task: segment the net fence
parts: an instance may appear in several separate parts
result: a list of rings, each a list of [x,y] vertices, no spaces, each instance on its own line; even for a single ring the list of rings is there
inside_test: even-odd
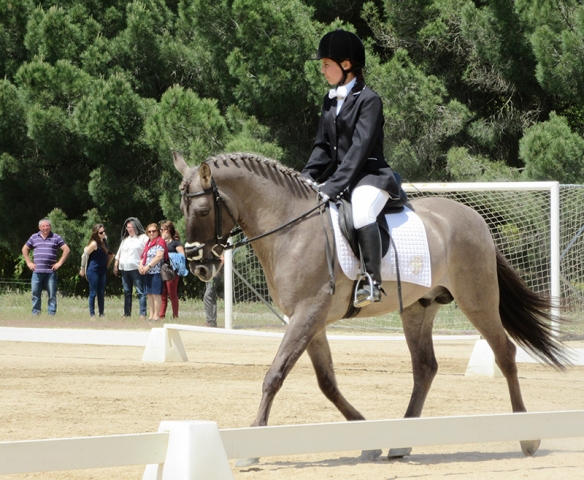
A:
[[[411,199],[432,196],[440,196],[453,199],[474,209],[485,219],[497,246],[532,290],[547,295],[551,295],[551,194],[549,190],[445,191],[433,193],[420,190],[407,193]],[[568,328],[577,331],[584,331],[581,318],[584,306],[584,185],[560,185],[560,196],[559,240],[560,246],[560,300],[564,313],[575,322]],[[233,325],[237,328],[274,327],[283,325],[281,321],[259,298],[259,294],[270,304],[271,301],[262,268],[250,246],[239,248],[234,254],[233,264],[235,273],[233,280],[234,304]],[[400,333],[402,329],[399,313],[394,313],[372,318],[346,319],[331,325],[329,329],[347,329],[369,333],[373,332]],[[436,317],[434,331],[438,333],[477,333],[454,302],[441,308]]]

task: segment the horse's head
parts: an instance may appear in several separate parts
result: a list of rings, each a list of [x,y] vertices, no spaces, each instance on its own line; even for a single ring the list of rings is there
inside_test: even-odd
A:
[[[173,152],[175,168],[184,176],[180,187],[181,195],[181,208],[186,220],[186,236],[185,251],[191,272],[204,281],[210,281],[219,271],[222,261],[221,257],[231,231],[236,223],[235,217],[220,192],[212,175],[211,168],[207,163],[203,163],[198,167],[189,167],[179,153]]]

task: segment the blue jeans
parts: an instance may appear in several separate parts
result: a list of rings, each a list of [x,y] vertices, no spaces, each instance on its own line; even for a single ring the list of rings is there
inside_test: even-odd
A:
[[[39,273],[33,272],[31,280],[32,300],[32,313],[36,315],[41,312],[41,305],[42,291],[46,290],[48,294],[48,311],[49,315],[55,315],[57,308],[57,272],[49,273]]]
[[[122,282],[124,293],[124,316],[130,317],[132,308],[132,289],[134,286],[139,302],[140,316],[146,316],[147,305],[147,301],[144,289],[143,277],[138,270],[132,270],[128,271],[122,270]]]
[[[95,316],[95,299],[97,295],[98,310],[100,315],[104,315],[104,303],[106,280],[106,273],[100,274],[94,271],[87,271],[87,279],[89,283],[89,312],[91,316]]]

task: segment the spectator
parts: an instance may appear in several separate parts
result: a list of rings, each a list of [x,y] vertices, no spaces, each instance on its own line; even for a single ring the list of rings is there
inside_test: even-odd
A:
[[[168,257],[168,252],[166,243],[160,236],[160,232],[157,224],[153,223],[147,226],[147,232],[149,239],[145,247],[141,257],[139,271],[144,276],[145,282],[145,291],[147,299],[149,314],[148,321],[155,322],[159,320],[159,314],[161,306],[162,282],[160,271],[162,264]]]
[[[29,269],[33,272],[31,280],[32,300],[32,315],[39,315],[41,312],[41,305],[42,291],[46,290],[48,294],[48,315],[55,315],[57,310],[57,271],[65,262],[70,252],[70,248],[61,237],[51,231],[52,226],[51,222],[48,218],[44,218],[39,221],[39,232],[32,235],[27,241],[22,249],[22,253]],[[33,258],[34,262],[30,260],[30,250],[34,250]],[[60,259],[57,262],[57,257],[59,248],[62,252]]]
[[[90,239],[88,244],[84,249],[81,263],[80,276],[86,276],[89,283],[89,309],[90,317],[95,317],[95,298],[97,298],[99,317],[104,317],[104,306],[106,279],[106,272],[113,258],[113,253],[109,252],[105,228],[103,224],[96,224],[92,229]]]
[[[185,266],[185,251],[183,246],[179,239],[181,239],[172,222],[167,220],[161,223],[161,234],[166,243],[170,259],[173,266],[178,262]],[[179,307],[178,290],[179,274],[177,273],[172,281],[163,282],[160,314],[160,318],[165,318],[168,301],[168,297],[170,297],[173,314],[173,318],[178,318]],[[175,267],[175,271],[179,272],[179,269]]]
[[[139,271],[140,261],[141,255],[148,240],[141,222],[136,217],[130,217],[124,222],[121,235],[121,243],[115,258],[113,273],[117,276],[119,271],[121,272],[124,295],[124,314],[122,318],[130,318],[132,309],[132,290],[135,288],[139,303],[140,319],[144,320],[146,317],[146,297],[144,291],[143,278]]]

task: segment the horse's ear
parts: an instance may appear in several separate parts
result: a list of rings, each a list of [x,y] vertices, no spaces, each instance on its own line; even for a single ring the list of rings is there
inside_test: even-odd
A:
[[[183,178],[185,176],[188,169],[189,168],[184,159],[178,152],[174,151],[171,153],[173,154],[174,164],[175,168],[183,175]]]
[[[212,175],[211,170],[208,164],[206,163],[202,163],[199,168],[199,175],[203,189],[207,189],[211,187],[211,179]]]

